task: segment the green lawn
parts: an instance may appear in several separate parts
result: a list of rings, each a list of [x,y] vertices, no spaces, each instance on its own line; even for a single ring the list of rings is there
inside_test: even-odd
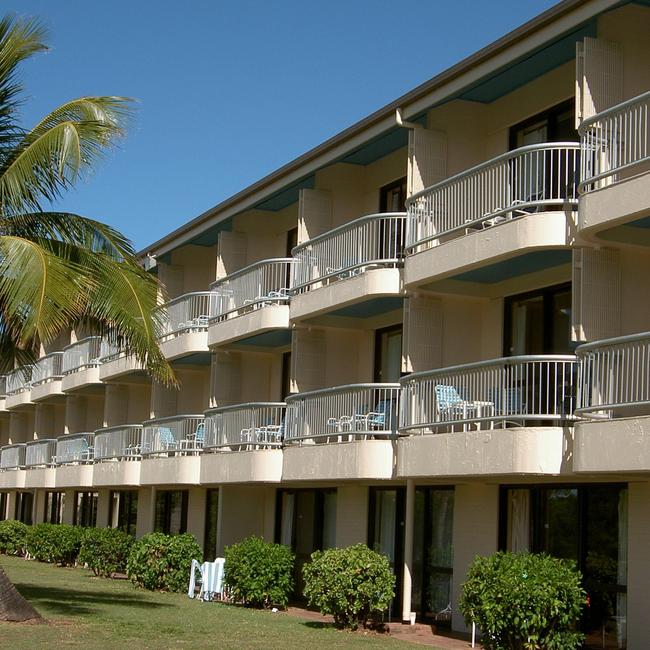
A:
[[[50,647],[117,648],[121,650],[159,648],[261,648],[267,649],[278,648],[322,648],[411,649],[416,646],[386,637],[368,636],[338,631],[322,624],[302,620],[286,614],[252,610],[216,603],[202,603],[190,599],[185,595],[147,592],[136,588],[127,581],[96,578],[87,570],[63,568],[2,555],[1,564],[18,589],[48,621],[48,625],[0,623],[1,647],[16,650]]]

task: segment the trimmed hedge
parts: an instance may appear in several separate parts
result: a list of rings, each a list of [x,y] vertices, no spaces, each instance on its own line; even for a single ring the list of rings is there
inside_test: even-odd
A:
[[[315,552],[311,555],[312,561],[303,567],[303,575],[305,583],[304,594],[309,604],[318,608],[322,614],[333,616],[336,626],[344,628],[357,629],[360,624],[365,627],[369,619],[387,610],[394,595],[396,581],[388,560],[385,556],[370,549],[365,544],[359,544],[341,549],[331,549]]]
[[[129,554],[134,541],[133,537],[119,529],[107,528],[87,528],[84,533],[78,557],[79,563],[87,565],[97,576],[110,577],[114,573],[125,573]]]
[[[0,553],[11,555],[23,555],[25,552],[25,543],[27,534],[29,530],[29,526],[19,521],[10,520],[0,521]]]
[[[571,650],[579,647],[585,636],[576,631],[576,626],[586,601],[586,595],[581,585],[581,575],[573,561],[556,559],[544,554],[517,554],[501,552],[489,557],[476,557],[469,570],[460,601],[459,607],[469,626],[474,621],[482,634],[481,643],[486,650]]]
[[[186,591],[192,558],[201,561],[202,552],[195,539],[191,534],[173,535],[167,535],[160,533],[151,533],[134,542],[129,553],[127,564],[127,574],[134,584],[149,590],[166,590],[174,592],[181,592]]]
[[[27,552],[37,560],[65,566],[75,565],[86,528],[64,524],[56,524],[42,523],[34,526],[29,529],[26,536],[25,545]]]
[[[225,570],[224,581],[229,588],[231,597],[236,601],[254,607],[286,606],[293,587],[293,577],[294,555],[289,547],[283,545],[265,542],[261,537],[252,536],[225,549]]]

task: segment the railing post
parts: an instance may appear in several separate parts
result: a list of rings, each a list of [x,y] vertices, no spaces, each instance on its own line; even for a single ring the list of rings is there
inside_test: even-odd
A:
[[[415,511],[415,486],[414,479],[408,479],[406,486],[405,520],[404,543],[404,561],[402,591],[402,623],[410,623],[411,619],[412,584],[413,566],[414,513]]]

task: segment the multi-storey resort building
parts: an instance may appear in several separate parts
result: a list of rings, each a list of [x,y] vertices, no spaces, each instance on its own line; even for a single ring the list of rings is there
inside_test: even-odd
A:
[[[472,557],[501,549],[541,551],[577,560],[592,602],[583,622],[593,647],[647,648],[647,611],[650,606],[650,28],[650,8],[645,1],[567,0],[178,229],[143,251],[143,261],[167,288],[166,328],[160,344],[181,382],[180,391],[154,384],[132,357],[91,332],[75,331],[45,349],[39,362],[2,377],[0,512],[6,518],[122,527],[139,535],[155,530],[193,533],[211,557],[252,533],[293,546],[301,565],[314,549],[364,542],[388,555],[398,580],[392,617],[408,620],[410,614],[464,630],[457,602]]]

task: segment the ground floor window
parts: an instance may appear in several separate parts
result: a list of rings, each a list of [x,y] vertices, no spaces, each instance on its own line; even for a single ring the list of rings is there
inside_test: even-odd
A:
[[[181,534],[186,532],[187,528],[188,490],[156,490],[155,513],[155,521],[154,528],[155,532],[161,532],[167,534]]]
[[[4,492],[0,492],[0,521],[7,519],[8,501],[8,493]]]
[[[73,520],[75,525],[87,527],[96,527],[98,495],[98,492],[87,492],[77,491],[75,493],[74,516]]]
[[[31,526],[32,522],[33,501],[34,497],[31,492],[16,492],[15,514],[14,519]]]
[[[219,489],[208,489],[206,492],[206,508],[205,525],[204,548],[204,558],[208,561],[215,559],[217,551],[218,510],[219,494]]]
[[[138,490],[121,490],[119,491],[112,491],[110,495],[110,509],[108,525],[113,528],[117,528],[131,535],[135,535],[137,522]]]
[[[500,547],[517,552],[547,552],[555,556],[575,560],[584,577],[584,585],[589,597],[589,606],[585,611],[582,627],[587,635],[587,648],[605,647],[622,648],[626,647],[627,543],[627,486],[618,484],[595,484],[574,486],[522,486],[504,487],[501,492]]]
[[[451,624],[452,607],[453,545],[454,488],[436,487],[416,487],[415,494],[414,521],[412,607],[422,618]]]
[[[44,522],[48,523],[57,524],[62,523],[62,519],[64,503],[64,493],[59,491],[47,491],[45,494],[45,499]]]

